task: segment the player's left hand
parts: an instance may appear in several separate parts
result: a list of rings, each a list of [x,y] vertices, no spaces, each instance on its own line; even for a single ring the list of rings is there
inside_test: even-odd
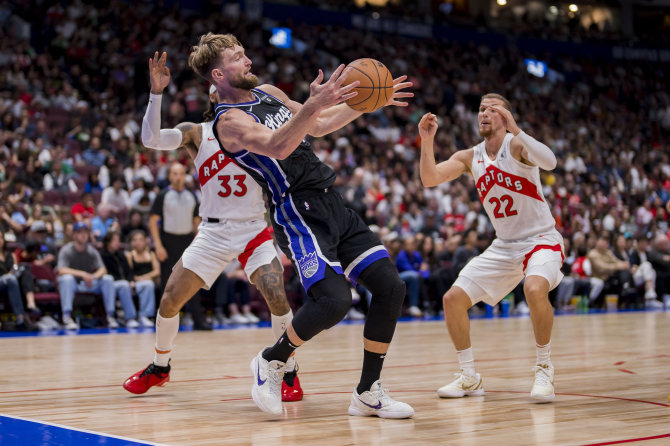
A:
[[[493,105],[489,107],[494,110],[501,115],[503,125],[508,132],[512,133],[515,137],[521,131],[516,123],[511,111],[502,106],[498,105]]]
[[[414,96],[414,93],[405,91],[402,91],[406,89],[413,86],[413,82],[405,82],[407,75],[403,75],[393,80],[393,93],[385,105],[386,106],[399,106],[404,107],[409,104],[405,101],[399,101],[398,98],[409,98]]]

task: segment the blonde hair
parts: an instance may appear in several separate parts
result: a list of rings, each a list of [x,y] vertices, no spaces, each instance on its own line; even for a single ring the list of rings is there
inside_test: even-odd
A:
[[[497,99],[502,101],[505,108],[506,108],[510,111],[512,111],[511,103],[503,96],[497,93],[490,93],[483,95],[480,102],[484,100],[485,99]]]
[[[198,75],[212,82],[211,71],[219,60],[221,56],[222,51],[226,49],[232,49],[237,45],[242,46],[239,41],[233,34],[215,34],[210,32],[201,36],[197,45],[192,47],[192,51],[189,56],[188,63],[189,67],[193,69]]]

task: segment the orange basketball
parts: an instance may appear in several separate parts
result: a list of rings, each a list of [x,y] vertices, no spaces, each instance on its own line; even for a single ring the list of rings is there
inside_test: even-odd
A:
[[[386,103],[393,93],[393,78],[389,71],[384,64],[376,60],[370,58],[356,59],[347,66],[353,68],[347,76],[343,84],[343,86],[356,81],[360,82],[359,86],[354,89],[358,94],[354,97],[346,101],[347,105],[357,111],[368,113],[376,111]]]

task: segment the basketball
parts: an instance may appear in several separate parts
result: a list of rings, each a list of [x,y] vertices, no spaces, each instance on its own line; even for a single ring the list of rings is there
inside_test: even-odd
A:
[[[386,103],[393,93],[393,78],[389,71],[384,64],[376,60],[369,58],[358,59],[348,64],[347,68],[351,67],[352,69],[344,81],[343,86],[359,80],[359,86],[354,89],[358,94],[354,97],[346,101],[348,106],[357,111],[368,113],[376,111]]]

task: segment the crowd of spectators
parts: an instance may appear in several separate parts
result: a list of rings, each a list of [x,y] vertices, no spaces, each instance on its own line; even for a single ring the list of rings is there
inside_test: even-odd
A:
[[[635,7],[628,11],[624,11],[621,4],[584,3],[579,5],[577,11],[572,11],[567,3],[550,4],[529,0],[510,2],[503,6],[494,1],[480,2],[474,8],[470,8],[469,2],[391,0],[385,4],[353,0],[303,0],[298,3],[330,11],[364,14],[379,19],[404,20],[453,28],[491,30],[517,37],[585,43],[605,43],[619,45],[636,45],[648,48],[665,48],[670,40],[670,28],[663,21],[664,16],[659,7],[656,11],[640,7],[640,14],[636,14]],[[628,34],[622,30],[623,14],[629,14],[634,34]],[[296,4],[294,0],[274,0],[281,3]],[[651,19],[655,11],[658,15]]]
[[[109,233],[120,234],[119,242],[130,248],[129,236],[146,229],[147,215],[159,189],[166,186],[169,163],[187,165],[186,185],[199,196],[197,174],[185,151],[154,152],[141,146],[140,125],[148,95],[147,59],[155,50],[166,51],[173,78],[163,100],[164,127],[183,121],[200,121],[207,104],[207,86],[185,66],[189,49],[205,31],[233,32],[243,43],[261,83],[272,82],[297,101],[305,100],[318,68],[332,70],[339,63],[370,56],[385,62],[393,74],[407,73],[414,84],[415,97],[408,108],[392,107],[364,116],[334,134],[312,141],[313,151],[339,174],[336,185],[352,208],[378,230],[408,282],[410,314],[439,310],[441,297],[466,261],[487,246],[494,234],[469,177],[426,190],[418,177],[419,139],[416,124],[426,110],[438,114],[440,126],[435,142],[438,161],[477,143],[476,113],[480,95],[494,90],[510,98],[519,126],[550,146],[559,160],[556,170],[542,173],[544,193],[566,242],[566,276],[598,306],[604,293],[621,290],[647,298],[670,293],[667,282],[670,271],[667,203],[670,197],[670,89],[665,75],[667,64],[584,59],[571,56],[544,55],[559,76],[539,79],[527,73],[523,60],[526,55],[513,46],[494,48],[433,40],[371,35],[361,31],[313,24],[293,24],[295,50],[271,47],[263,23],[245,20],[226,7],[192,15],[176,7],[158,12],[148,3],[135,4],[131,15],[122,1],[101,4],[77,0],[24,6],[0,0],[0,230],[17,263],[57,266],[58,249],[75,239],[77,223],[85,223],[98,250]],[[603,269],[591,253],[610,249],[620,262]],[[651,273],[631,258],[646,242],[651,252],[642,254],[656,272],[650,287]],[[28,311],[40,312],[29,296],[30,286],[21,287]],[[23,313],[10,296],[18,324]],[[12,280],[4,280],[3,276],[2,288],[13,289]],[[555,299],[557,307],[569,303],[569,298]],[[106,249],[116,244],[113,238],[106,241]],[[148,317],[148,303],[139,317]]]

